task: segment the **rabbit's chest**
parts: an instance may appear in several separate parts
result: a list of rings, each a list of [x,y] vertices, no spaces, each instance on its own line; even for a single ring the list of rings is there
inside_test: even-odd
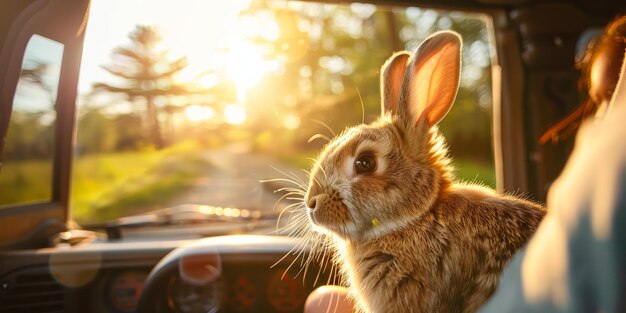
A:
[[[453,238],[444,231],[433,233],[431,228],[425,230],[415,230],[411,235],[405,234],[400,238],[379,238],[368,245],[353,246],[348,249],[351,278],[351,286],[362,299],[364,310],[373,312],[462,312],[474,302],[481,302],[495,287],[497,276],[493,277],[493,284],[475,284],[484,275],[476,264],[465,259],[467,246]],[[472,289],[471,296],[462,296]]]
[[[434,296],[441,288],[441,282],[438,278],[438,257],[442,252],[440,247],[423,242],[419,243],[414,241],[409,237],[403,242],[387,242],[383,239],[377,239],[377,245],[355,246],[348,248],[347,262],[351,288],[361,297],[361,304],[367,312],[428,312],[434,300]]]

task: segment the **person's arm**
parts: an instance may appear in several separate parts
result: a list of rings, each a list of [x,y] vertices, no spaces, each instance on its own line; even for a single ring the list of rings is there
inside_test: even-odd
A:
[[[304,313],[354,313],[354,303],[349,296],[348,291],[345,287],[337,286],[321,286],[313,291],[308,297],[305,306]]]
[[[626,62],[623,62],[620,81],[611,101],[610,111],[600,118],[583,124],[577,136],[575,148],[563,172],[551,187],[548,197],[548,214],[525,250],[516,255],[502,276],[500,285],[496,293],[482,309],[480,313],[538,312],[626,312],[626,229],[624,225],[626,218],[626,124]]]

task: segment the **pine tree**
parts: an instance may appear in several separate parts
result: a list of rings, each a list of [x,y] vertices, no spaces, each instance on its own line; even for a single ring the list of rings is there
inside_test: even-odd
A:
[[[112,64],[101,66],[107,71],[120,79],[124,83],[117,85],[101,82],[95,83],[93,89],[125,94],[131,102],[135,103],[142,97],[145,101],[145,110],[149,128],[149,137],[155,147],[159,149],[164,146],[159,119],[159,114],[163,109],[155,104],[155,98],[161,96],[185,95],[189,92],[188,88],[183,84],[178,83],[173,79],[175,75],[184,69],[187,65],[187,59],[183,57],[172,61],[167,58],[168,50],[160,48],[161,36],[155,27],[142,25],[137,25],[136,29],[129,34],[131,45],[118,47],[113,50],[112,59]]]

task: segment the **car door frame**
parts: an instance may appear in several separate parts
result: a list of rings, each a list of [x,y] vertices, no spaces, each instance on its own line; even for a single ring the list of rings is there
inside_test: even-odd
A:
[[[63,230],[67,225],[71,180],[71,169],[73,148],[77,90],[84,37],[84,30],[86,26],[90,4],[90,0],[36,0],[30,1],[10,0],[1,4],[4,22],[0,26],[0,38],[2,45],[0,52],[0,140],[0,163],[11,116],[13,100],[19,79],[26,46],[33,35],[39,35],[61,43],[64,47],[56,103],[56,121],[54,138],[53,167],[51,199],[45,202],[0,207],[0,248],[33,247],[45,245],[48,237]]]

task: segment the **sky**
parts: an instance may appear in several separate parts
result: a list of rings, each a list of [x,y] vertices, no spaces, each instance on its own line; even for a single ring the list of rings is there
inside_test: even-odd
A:
[[[129,44],[128,34],[139,24],[157,26],[163,35],[163,45],[170,49],[171,57],[188,56],[189,66],[186,75],[192,77],[208,67],[216,60],[209,57],[210,51],[222,48],[232,48],[241,42],[241,27],[236,24],[239,12],[248,6],[250,0],[176,0],[92,0],[89,21],[86,31],[79,85],[79,93],[87,93],[95,81],[111,81],[111,75],[102,69],[101,65],[111,63],[111,51],[116,47]]]
[[[162,32],[163,46],[169,48],[171,60],[186,55],[189,65],[178,78],[187,81],[196,80],[201,73],[217,68],[224,70],[237,87],[238,103],[242,103],[247,90],[254,86],[266,73],[277,70],[280,66],[277,61],[265,60],[259,47],[245,40],[251,34],[271,35],[280,32],[274,21],[261,23],[245,23],[240,17],[240,12],[249,7],[251,0],[92,0],[90,14],[85,37],[79,84],[79,94],[88,94],[94,82],[106,82],[115,84],[117,79],[103,69],[102,65],[111,64],[112,50],[117,47],[130,45],[128,35],[139,24],[155,26]],[[482,66],[478,61],[489,62],[489,46],[482,42],[476,42],[464,50],[471,56],[480,56],[474,60],[463,65],[462,84],[471,86],[482,73]],[[425,23],[430,13],[436,15],[435,11],[427,10],[419,23]],[[420,11],[417,9],[408,9],[408,14]],[[373,7],[364,6],[360,11],[364,9],[371,11]],[[280,6],[280,1],[276,1],[272,4]]]
[[[64,49],[63,44],[39,35],[34,35],[29,41],[26,48],[22,64],[22,68],[31,69],[38,64],[48,64],[48,69],[42,77],[43,83],[49,86],[50,93],[38,86],[20,79],[17,86],[14,104],[16,110],[33,112],[40,111],[53,111],[53,101],[56,97],[59,82],[61,65]]]

